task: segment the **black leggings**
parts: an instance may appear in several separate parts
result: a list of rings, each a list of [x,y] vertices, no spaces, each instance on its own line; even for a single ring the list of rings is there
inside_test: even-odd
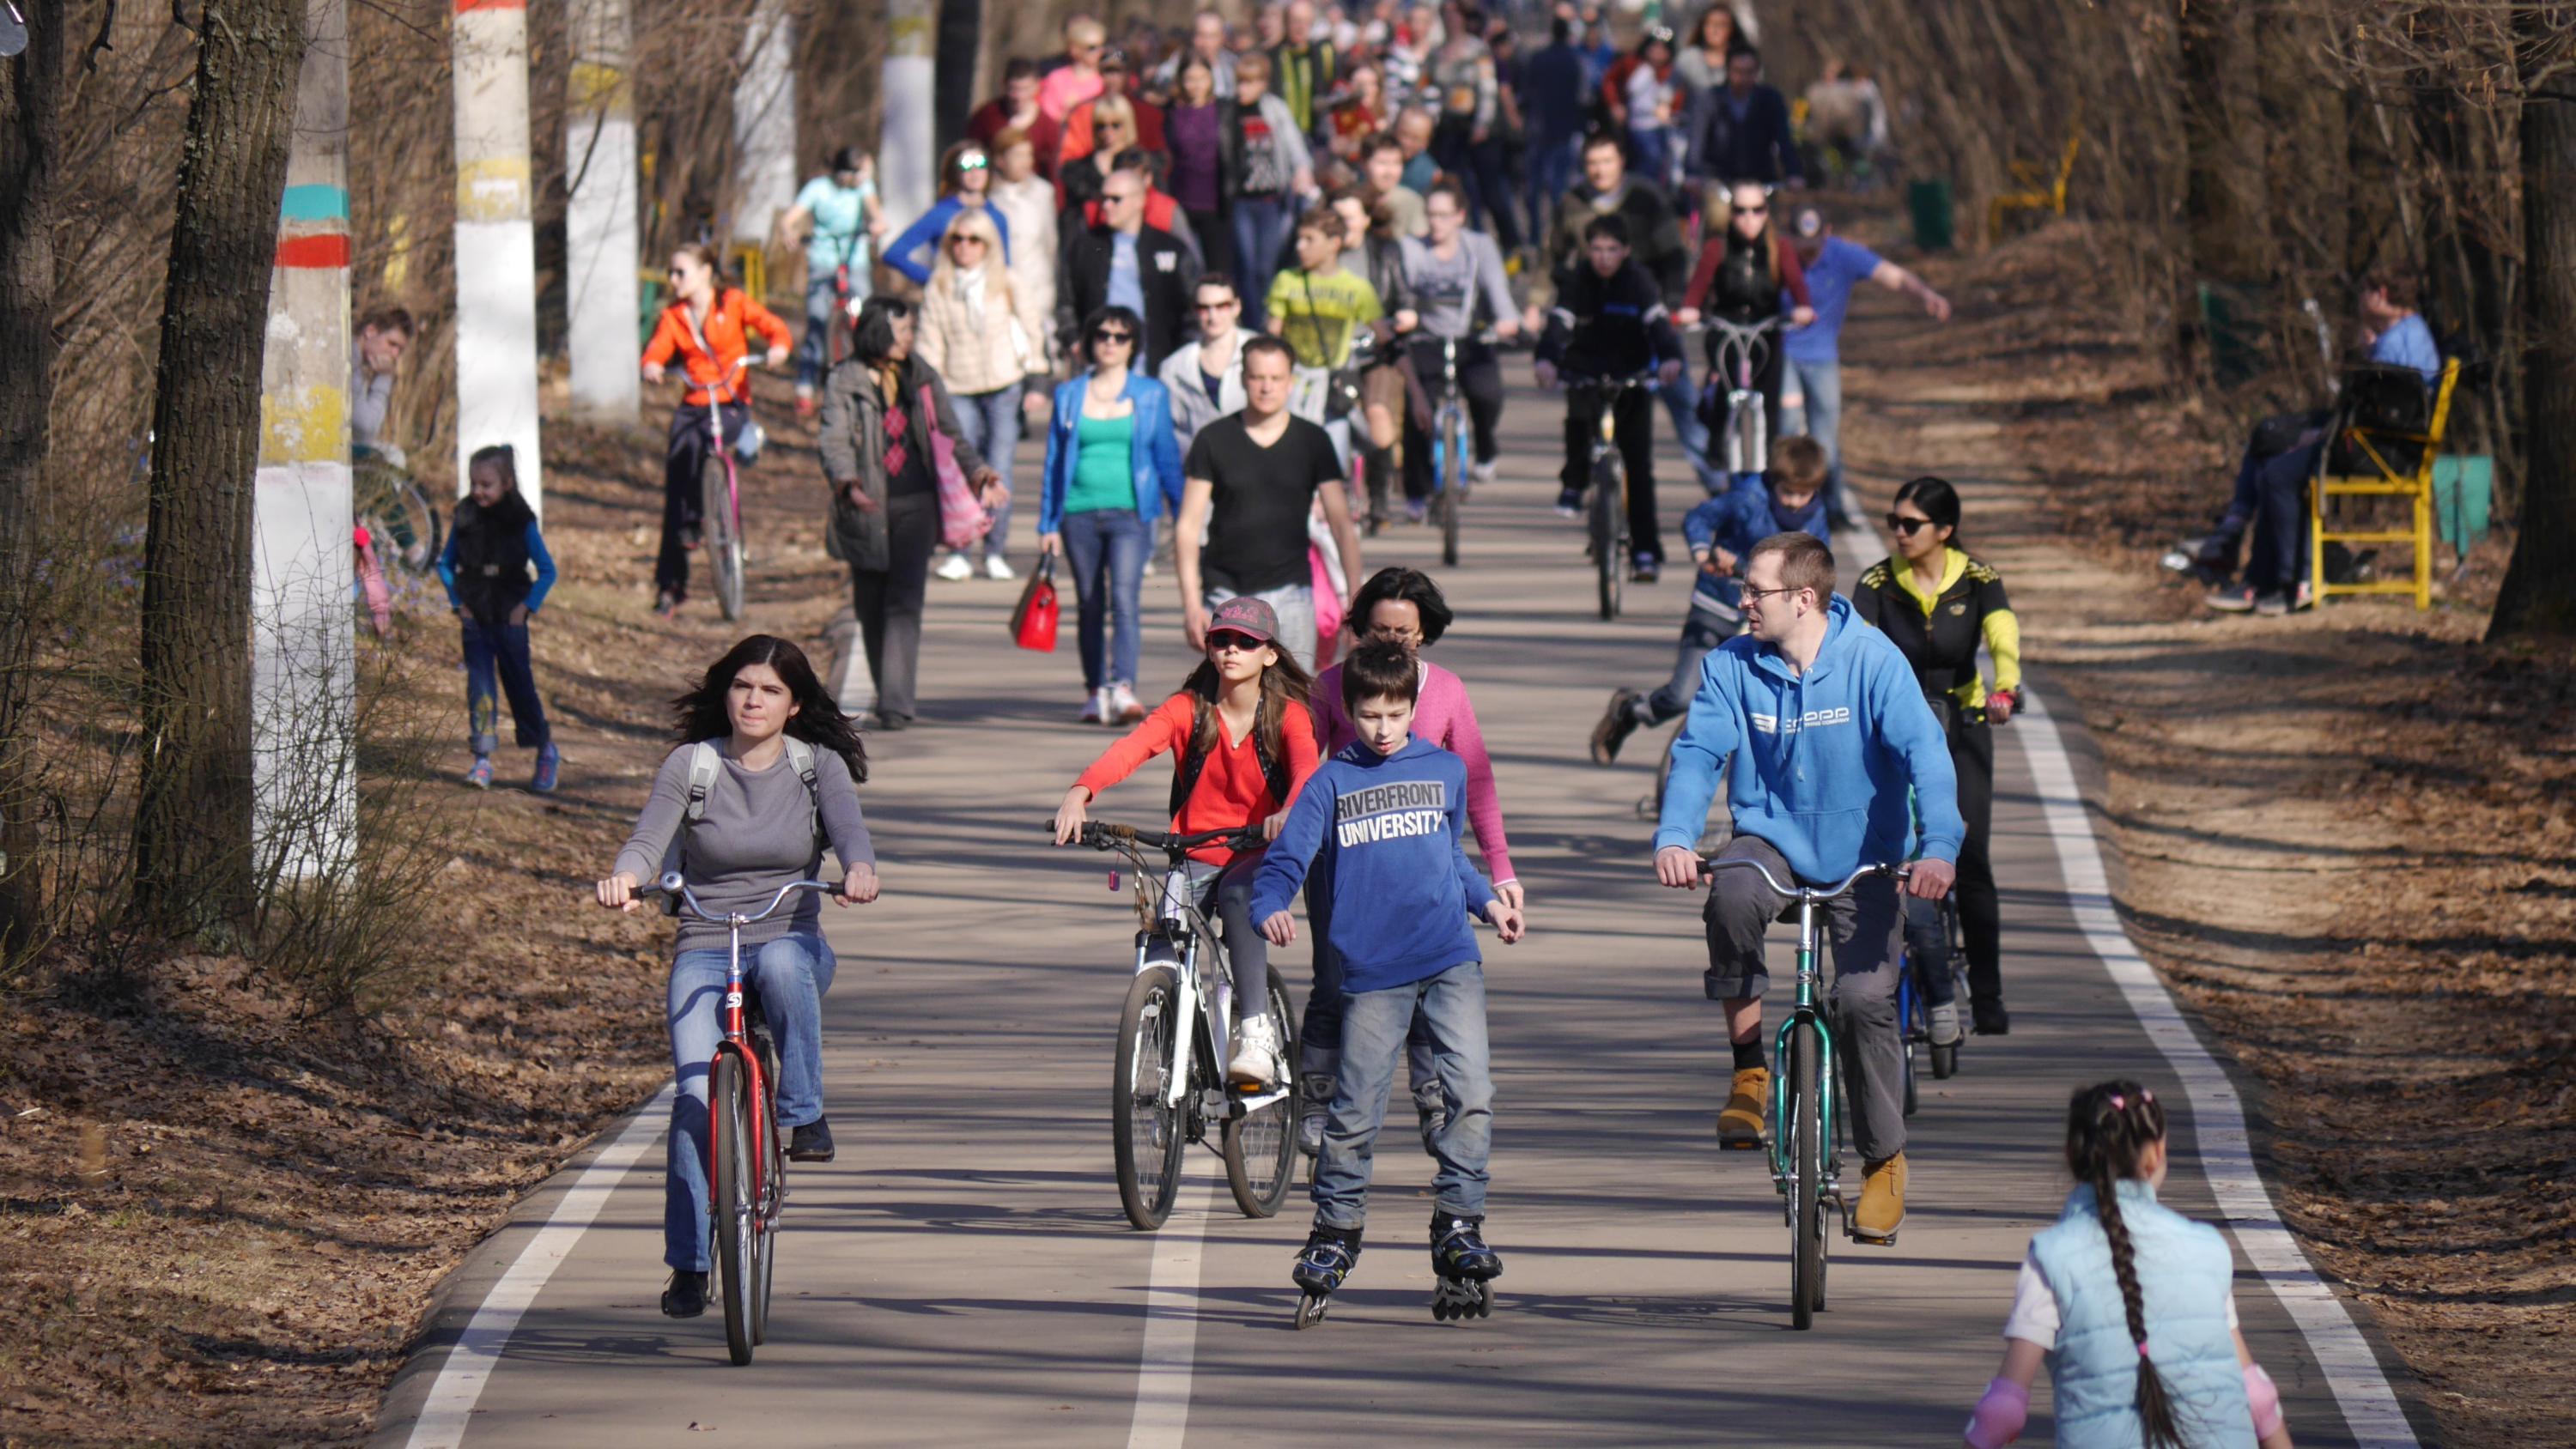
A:
[[[665,508],[656,572],[656,591],[678,598],[686,596],[689,573],[688,555],[680,537],[682,529],[702,525],[703,502],[700,486],[700,471],[713,442],[705,404],[684,404],[674,412],[666,447]],[[725,437],[737,437],[748,421],[747,405],[738,402],[722,405]]]
[[[1406,496],[1417,501],[1428,497],[1433,490],[1432,443],[1428,429],[1430,407],[1435,406],[1442,378],[1442,347],[1438,342],[1415,342],[1409,358],[1424,407],[1406,406],[1404,413],[1404,459]],[[1458,349],[1458,382],[1472,428],[1474,461],[1488,464],[1499,457],[1497,428],[1504,401],[1503,377],[1491,346],[1463,341]]]
[[[1948,737],[1957,779],[1957,803],[1967,829],[1959,857],[1956,890],[1972,998],[1981,1001],[2001,1001],[1999,958],[2000,923],[1998,895],[1990,857],[1994,749],[1991,726],[1981,721],[1970,723],[1951,710]]]

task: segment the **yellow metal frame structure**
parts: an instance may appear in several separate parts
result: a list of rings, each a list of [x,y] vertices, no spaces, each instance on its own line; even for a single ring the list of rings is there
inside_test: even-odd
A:
[[[729,258],[746,294],[754,300],[766,304],[769,296],[766,273],[766,252],[761,244],[753,242],[736,242],[731,248]]]
[[[2052,181],[2038,162],[2012,161],[2010,167],[2016,179],[2030,189],[1996,195],[1989,203],[1989,240],[2001,236],[2004,215],[2014,210],[2037,210],[2063,217],[2072,171],[2080,151],[2082,135],[2079,122],[2070,124],[2067,139]]]
[[[2319,473],[2309,491],[2310,581],[2319,602],[2336,595],[2411,594],[2418,611],[2430,608],[2434,534],[2433,474],[2436,456],[2445,435],[2459,371],[2457,358],[2444,361],[2428,429],[2423,434],[2385,432],[2347,426],[2340,428],[2321,457],[2331,459],[2339,451],[2332,442],[2343,443],[2376,470],[2369,476]],[[2329,583],[2325,567],[2325,549],[2329,543],[2404,543],[2413,549],[2412,576],[2355,583]],[[2343,498],[2402,498],[2411,504],[2410,526],[2400,529],[2330,530],[2328,515],[2332,500]],[[2380,444],[2417,443],[2422,449],[2413,468],[2402,474],[2389,464]]]

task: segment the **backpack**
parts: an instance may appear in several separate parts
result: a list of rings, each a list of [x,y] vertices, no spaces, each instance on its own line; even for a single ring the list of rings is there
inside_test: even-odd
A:
[[[1214,702],[1194,695],[1191,731],[1175,772],[1169,804],[1169,815],[1176,820],[1204,771],[1209,751],[1201,742],[1207,735],[1208,716]],[[1257,761],[1273,799],[1282,802],[1290,800],[1292,783],[1286,762],[1272,758],[1257,723],[1251,738]]]
[[[701,740],[692,744],[684,820],[667,851],[662,868],[663,874],[686,874],[685,848],[689,829],[704,818],[708,793],[723,767],[723,755],[714,740]],[[817,758],[813,744],[790,735],[785,740],[786,759],[804,784],[809,801],[809,828],[819,852],[827,843],[820,816]],[[665,913],[676,913],[679,905],[676,895],[664,896]]]

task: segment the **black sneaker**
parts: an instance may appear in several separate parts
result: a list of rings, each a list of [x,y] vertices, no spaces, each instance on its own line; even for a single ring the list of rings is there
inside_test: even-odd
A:
[[[1657,584],[1660,578],[1660,561],[1650,555],[1641,553],[1634,556],[1630,577],[1631,582],[1641,584]]]
[[[694,1318],[705,1313],[708,1296],[708,1274],[700,1272],[675,1271],[661,1299],[661,1311],[667,1316],[675,1318]]]
[[[2009,1014],[1999,999],[1978,999],[1971,1002],[1973,1032],[1981,1036],[2002,1036],[2009,1034]]]
[[[1575,488],[1562,488],[1554,506],[1558,515],[1567,519],[1582,517],[1583,493]]]
[[[679,543],[684,550],[698,550],[702,543],[702,527],[696,524],[682,524],[678,531]]]
[[[831,1162],[837,1153],[826,1118],[818,1118],[813,1122],[793,1128],[787,1155],[789,1160],[799,1162]]]
[[[1614,691],[1607,709],[1593,731],[1590,742],[1590,757],[1596,765],[1608,766],[1613,763],[1625,740],[1639,725],[1634,706],[1640,697],[1636,691],[1621,687]]]

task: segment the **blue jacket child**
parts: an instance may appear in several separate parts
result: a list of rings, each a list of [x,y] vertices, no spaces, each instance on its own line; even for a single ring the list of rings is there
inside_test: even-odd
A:
[[[1740,559],[1748,556],[1754,544],[1775,533],[1805,531],[1830,547],[1832,543],[1822,491],[1811,492],[1804,507],[1786,508],[1772,493],[1763,474],[1739,474],[1730,491],[1705,500],[1688,512],[1681,526],[1691,553],[1721,548]],[[1696,573],[1692,608],[1716,614],[1730,624],[1740,621],[1741,579],[1700,570]]]

